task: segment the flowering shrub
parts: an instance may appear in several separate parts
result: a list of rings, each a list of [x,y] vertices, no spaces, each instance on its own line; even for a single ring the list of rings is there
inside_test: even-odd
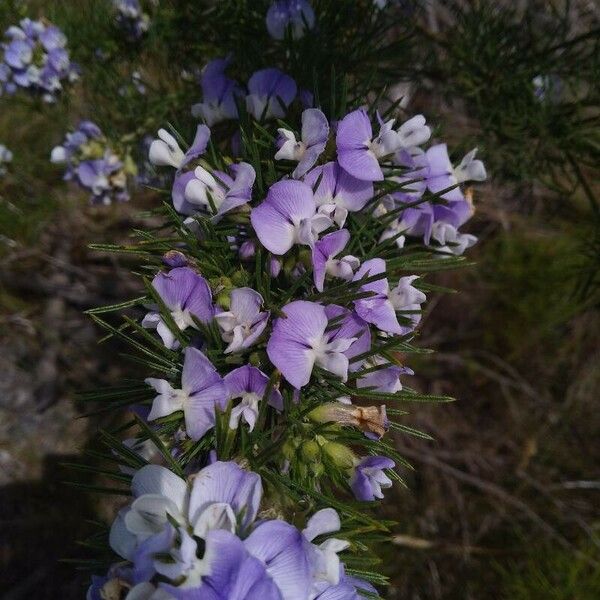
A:
[[[8,28],[4,36],[9,40],[1,45],[3,56],[0,65],[0,93],[14,94],[20,88],[24,88],[35,94],[39,94],[47,102],[54,102],[61,91],[65,82],[72,82],[78,78],[78,67],[70,61],[69,53],[66,47],[67,40],[59,28],[45,21],[34,21],[24,18],[19,25]]]
[[[128,177],[135,175],[137,170],[134,164],[127,154],[123,158],[112,149],[99,127],[91,121],[82,121],[76,130],[67,134],[62,145],[56,147],[52,150],[50,159],[53,163],[66,165],[64,179],[68,181],[74,180],[91,194],[90,201],[95,204],[109,204],[114,201],[129,201]]]
[[[112,548],[121,559],[90,587],[90,599],[127,594],[126,598],[268,598],[288,600],[378,597],[372,583],[386,583],[374,570],[370,546],[386,538],[390,524],[372,517],[368,511],[401,476],[395,469],[408,464],[385,438],[389,428],[410,435],[425,435],[402,423],[404,402],[448,401],[448,397],[419,394],[406,385],[411,354],[421,351],[414,342],[427,292],[436,288],[425,281],[426,272],[457,266],[476,238],[460,230],[473,213],[472,192],[464,183],[485,179],[485,168],[472,151],[454,165],[445,144],[435,141],[423,115],[408,117],[363,96],[350,99],[346,81],[331,90],[331,102],[321,103],[318,83],[310,90],[298,83],[287,61],[246,72],[232,55],[210,61],[201,73],[202,100],[191,109],[200,122],[190,145],[172,126],[161,128],[149,148],[149,160],[162,176],[171,175],[162,210],[168,223],[154,232],[141,232],[139,244],[98,249],[130,252],[143,258],[144,297],[91,311],[93,320],[132,347],[148,374],[145,381],[90,395],[108,407],[130,405],[138,428],[135,438],[123,444],[107,433],[106,442],[121,464],[120,481],[131,478],[132,502],[120,511],[109,533]],[[302,42],[319,31],[319,18],[302,3],[276,3],[265,19],[275,44]],[[104,314],[137,307],[138,318],[127,315],[122,326],[113,325]],[[273,34],[273,13],[281,16],[283,37]],[[69,139],[54,157],[70,161]],[[84,147],[96,137],[83,131]],[[302,17],[301,39],[293,30]]]

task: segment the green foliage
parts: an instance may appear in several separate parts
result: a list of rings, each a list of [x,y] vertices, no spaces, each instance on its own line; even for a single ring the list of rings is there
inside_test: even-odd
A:
[[[583,306],[572,295],[577,274],[574,256],[578,249],[578,239],[549,229],[535,233],[527,233],[516,230],[505,234],[490,242],[489,253],[480,267],[483,276],[487,282],[489,299],[485,306],[483,329],[487,347],[504,353],[511,360],[525,356],[541,345],[559,343],[565,326],[573,316],[582,310]],[[502,328],[492,327],[494,322],[502,322]],[[522,331],[528,331],[526,339]]]
[[[596,563],[591,563],[583,556],[574,556],[572,552],[553,546],[545,545],[527,554],[526,560],[522,563],[514,563],[509,567],[496,567],[501,577],[501,598],[508,600],[535,600],[539,599],[550,600],[596,600],[600,594],[600,566]]]
[[[524,9],[502,7],[486,0],[479,0],[473,3],[450,3],[455,22],[438,35],[425,33],[431,45],[425,68],[452,102],[458,97],[467,101],[469,114],[475,116],[487,140],[485,147],[493,174],[520,180],[540,179],[550,186],[569,193],[579,186],[579,177],[570,163],[571,158],[581,168],[597,168],[600,153],[600,114],[598,110],[600,95],[600,40],[598,29],[584,21],[573,21],[570,2],[561,10],[546,2],[541,7],[532,2],[526,4]],[[534,79],[541,76],[545,90],[542,95],[536,95]]]

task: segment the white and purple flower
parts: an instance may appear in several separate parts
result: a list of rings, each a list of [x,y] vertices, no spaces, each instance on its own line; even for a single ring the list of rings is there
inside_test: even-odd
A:
[[[337,376],[344,382],[347,378],[349,360],[345,353],[355,341],[355,337],[343,337],[327,330],[328,320],[325,308],[313,302],[303,301],[295,301],[282,308],[283,316],[276,319],[271,336],[267,345],[267,352],[271,361],[294,388],[299,389],[308,384],[315,364]]]
[[[269,384],[269,378],[259,369],[250,365],[246,365],[233,370],[227,374],[224,379],[227,395],[229,401],[239,399],[239,403],[231,408],[229,427],[236,430],[242,417],[249,426],[250,432],[254,429],[259,413],[259,403],[263,400]],[[280,391],[272,387],[267,400],[268,404],[281,412],[283,409],[283,400]]]
[[[248,94],[246,98],[246,107],[248,112],[257,120],[261,121],[276,118],[284,118],[286,110],[295,98],[297,93],[297,87],[295,81],[289,76],[275,68],[267,68],[255,72],[248,81]]]
[[[268,323],[270,312],[261,310],[264,301],[261,295],[252,288],[234,288],[230,294],[230,303],[229,310],[217,313],[215,318],[221,330],[223,339],[228,343],[225,353],[234,353],[248,348],[255,344],[263,333]]]
[[[203,101],[192,106],[192,115],[197,118],[201,118],[210,127],[225,120],[234,120],[238,118],[237,100],[243,97],[242,89],[234,80],[225,75],[225,70],[232,60],[228,57],[211,60],[203,69],[200,80]]]
[[[185,358],[182,372],[180,389],[174,389],[169,382],[163,379],[148,378],[144,381],[159,393],[154,399],[151,410],[147,418],[151,421],[170,415],[177,411],[183,411],[187,435],[194,441],[201,439],[215,424],[215,413],[217,409],[225,410],[227,402],[226,388],[223,380],[207,357],[199,350],[193,347],[188,347],[185,351]]]
[[[269,190],[266,199],[258,206],[252,210],[251,217],[252,225],[262,245],[275,255],[282,255],[289,251],[294,244],[301,244],[313,247],[317,240],[319,234],[331,227],[332,223],[331,219],[325,215],[318,213],[311,188],[305,183],[295,180],[282,180],[272,185]]]
[[[302,116],[302,123],[301,140],[297,141],[294,132],[282,128],[278,129],[279,137],[279,148],[275,156],[275,160],[290,160],[298,163],[291,176],[297,179],[301,178],[313,167],[324,150],[329,136],[329,124],[325,115],[319,109],[310,108],[303,111]]]
[[[392,469],[395,465],[394,461],[386,457],[380,456],[369,456],[362,459],[355,467],[354,473],[350,483],[353,493],[358,500],[367,501],[371,501],[384,498],[382,490],[391,487],[392,483],[391,479],[385,474],[385,470]]]
[[[347,281],[352,280],[354,273],[358,268],[360,263],[358,259],[351,255],[347,255],[339,259],[335,258],[347,245],[350,239],[350,233],[347,229],[342,229],[323,236],[314,246],[312,252],[313,277],[316,289],[322,293],[326,275],[343,279]]]
[[[167,272],[160,272],[153,278],[152,285],[163,302],[176,326],[182,331],[188,328],[197,328],[195,319],[205,324],[213,319],[215,312],[210,288],[206,280],[200,275],[188,267],[178,267]],[[167,348],[176,348],[179,344],[174,334],[165,323],[158,310],[154,310],[146,314],[142,322],[143,327],[156,330]]]

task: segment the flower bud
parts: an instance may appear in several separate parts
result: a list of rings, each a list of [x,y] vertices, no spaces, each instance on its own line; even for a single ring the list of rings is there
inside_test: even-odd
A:
[[[231,299],[228,291],[222,291],[222,292],[218,294],[216,300],[217,300],[217,304],[222,307],[227,312],[230,308]]]
[[[187,257],[179,251],[175,250],[169,250],[163,255],[162,260],[165,265],[173,268],[186,266],[188,263]]]
[[[255,242],[252,240],[245,240],[241,245],[239,251],[239,255],[241,260],[250,260],[255,256],[256,248]]]
[[[269,269],[271,277],[277,277],[281,271],[282,265],[281,261],[273,257],[271,257],[269,261]]]
[[[324,453],[332,460],[334,464],[342,469],[352,469],[357,459],[357,458],[350,448],[338,442],[326,442],[323,446]]]
[[[321,449],[318,443],[314,440],[309,440],[302,443],[301,450],[303,458],[310,462],[315,462],[320,460],[321,454]]]

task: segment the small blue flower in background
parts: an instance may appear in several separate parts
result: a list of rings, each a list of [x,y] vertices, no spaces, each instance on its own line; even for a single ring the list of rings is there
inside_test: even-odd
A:
[[[150,16],[144,12],[140,4],[139,0],[113,0],[113,4],[116,11],[116,19],[118,26],[122,29],[126,36],[131,41],[137,41],[147,32],[150,26]]]
[[[293,39],[298,39],[304,36],[307,30],[312,30],[315,25],[315,13],[310,3],[306,0],[277,0],[269,7],[266,17],[266,26],[271,37],[277,40],[283,40],[289,27]]]
[[[23,19],[18,26],[10,26],[5,33],[6,42],[0,45],[3,55],[0,65],[0,94],[14,94],[20,87],[36,94],[40,94],[45,102],[51,103],[56,101],[58,95],[63,89],[63,82],[74,82],[78,77],[79,69],[70,59],[68,50],[66,48],[67,39],[60,29],[46,22]]]
[[[0,176],[6,175],[7,170],[5,165],[9,163],[13,160],[13,155],[11,151],[4,145],[0,144]]]

